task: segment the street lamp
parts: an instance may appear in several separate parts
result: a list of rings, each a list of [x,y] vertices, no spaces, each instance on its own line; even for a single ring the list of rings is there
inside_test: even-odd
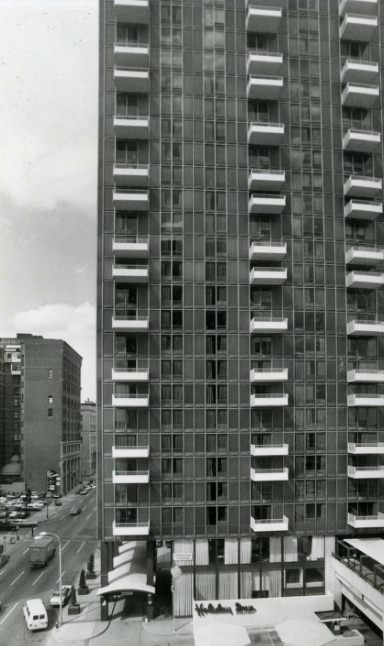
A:
[[[63,604],[62,589],[62,551],[61,540],[59,536],[52,532],[48,532],[44,531],[39,533],[39,535],[35,538],[38,538],[46,536],[50,536],[54,538],[58,541],[59,547],[59,597],[60,601],[59,608],[59,628],[62,624],[62,608]]]

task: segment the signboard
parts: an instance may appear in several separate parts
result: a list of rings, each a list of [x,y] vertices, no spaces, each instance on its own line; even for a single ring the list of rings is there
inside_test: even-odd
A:
[[[176,552],[173,554],[173,558],[175,562],[180,561],[192,561],[193,557],[192,553],[180,553]]]

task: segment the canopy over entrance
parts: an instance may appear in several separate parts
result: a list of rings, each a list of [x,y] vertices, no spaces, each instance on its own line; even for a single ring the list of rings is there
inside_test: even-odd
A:
[[[146,559],[146,550],[147,546],[145,541],[132,541],[123,544],[119,548],[119,554],[113,560],[114,567],[108,574],[108,584],[97,591],[97,595],[102,595],[124,593],[131,591],[135,591],[155,594],[155,587],[147,584]]]

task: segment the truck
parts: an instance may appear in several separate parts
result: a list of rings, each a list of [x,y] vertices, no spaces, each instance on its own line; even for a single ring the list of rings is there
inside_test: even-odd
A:
[[[55,538],[47,536],[45,537],[37,538],[30,544],[29,549],[29,562],[32,568],[35,567],[45,567],[47,563],[55,554]]]

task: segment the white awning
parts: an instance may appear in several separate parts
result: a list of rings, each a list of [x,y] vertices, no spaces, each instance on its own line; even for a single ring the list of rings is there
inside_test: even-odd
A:
[[[367,556],[371,558],[384,567],[384,539],[345,539],[344,542],[348,544],[352,547],[358,550]]]
[[[113,560],[114,568],[108,572],[108,585],[98,590],[96,595],[100,595],[131,591],[139,591],[155,594],[155,587],[147,584],[146,559],[146,551],[147,547],[145,541],[131,541],[119,546],[119,553]]]
[[[136,591],[154,594],[156,589],[146,583],[146,574],[128,574],[117,579],[108,585],[98,590],[96,594],[99,595],[103,595],[117,593],[122,593],[130,591]]]

